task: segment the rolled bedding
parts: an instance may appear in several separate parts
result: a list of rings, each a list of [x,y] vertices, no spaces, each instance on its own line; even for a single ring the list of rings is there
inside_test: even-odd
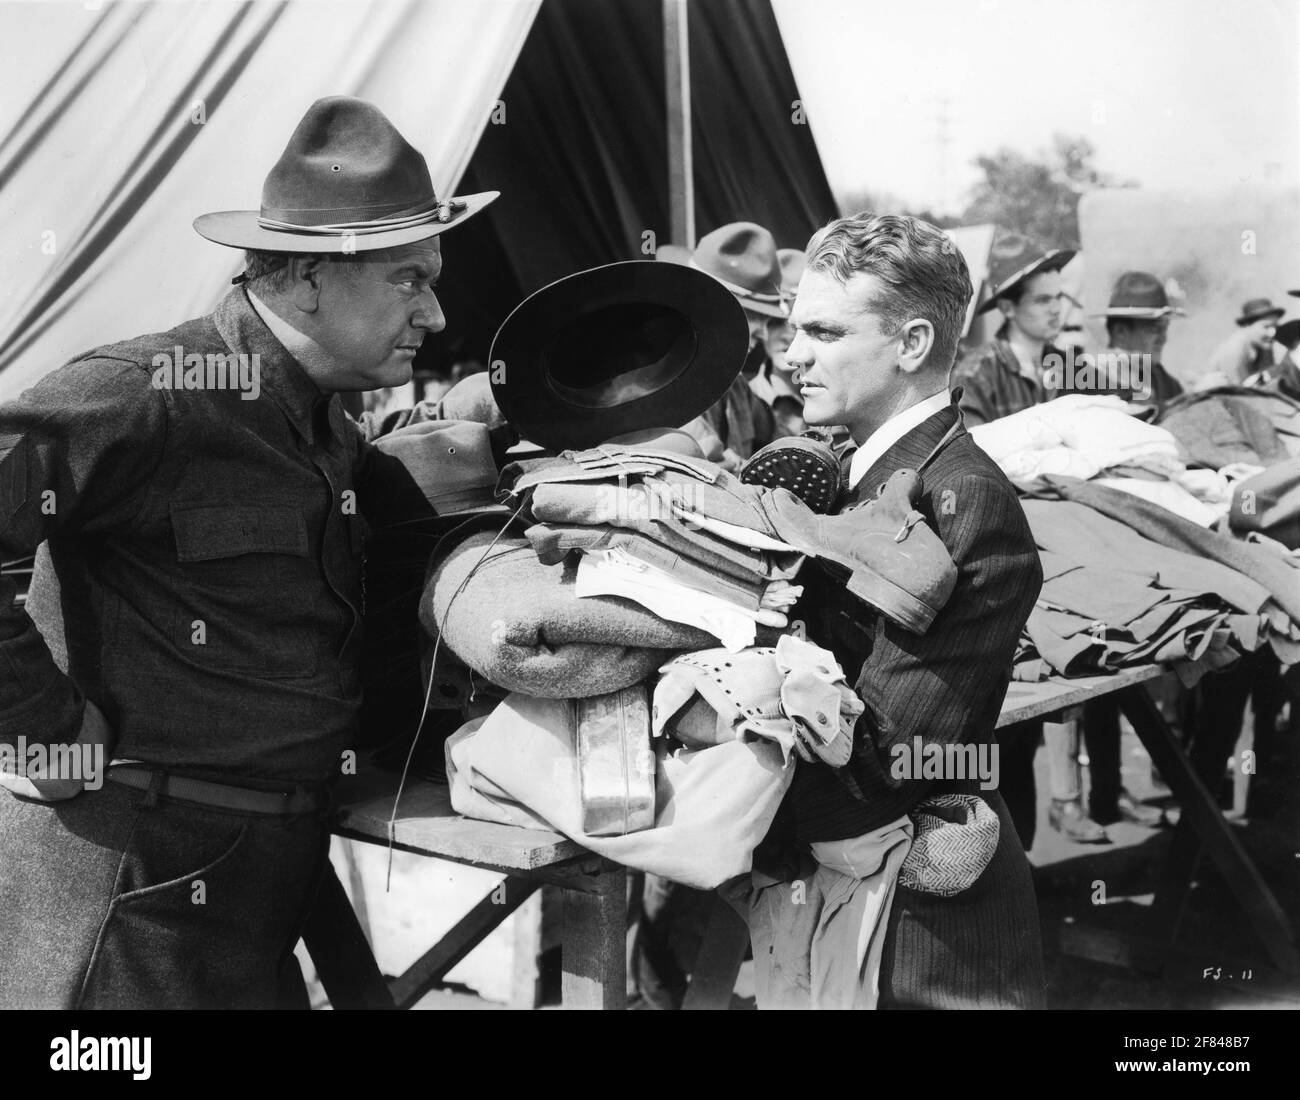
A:
[[[421,623],[432,638],[442,632],[442,644],[478,674],[501,687],[539,698],[583,698],[623,689],[649,678],[675,651],[711,648],[717,644],[712,636],[697,628],[664,620],[636,604],[618,597],[576,597],[576,560],[572,557],[554,565],[543,565],[526,538],[504,536],[492,547],[494,533],[480,530],[441,554],[426,584],[420,607]]]

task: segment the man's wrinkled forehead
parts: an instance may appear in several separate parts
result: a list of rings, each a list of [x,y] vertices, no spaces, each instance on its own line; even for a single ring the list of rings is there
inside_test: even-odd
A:
[[[426,241],[360,254],[358,260],[388,274],[401,270],[410,269],[414,275],[426,278],[435,278],[441,270],[442,262],[439,239],[433,238]]]

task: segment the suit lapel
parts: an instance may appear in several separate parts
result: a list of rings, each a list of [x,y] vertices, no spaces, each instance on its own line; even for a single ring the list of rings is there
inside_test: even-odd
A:
[[[856,488],[848,489],[837,504],[836,510],[874,498],[879,485],[899,469],[920,467],[957,419],[958,413],[955,403],[931,416],[898,440],[871,466]],[[965,432],[964,427],[957,433],[958,437]]]

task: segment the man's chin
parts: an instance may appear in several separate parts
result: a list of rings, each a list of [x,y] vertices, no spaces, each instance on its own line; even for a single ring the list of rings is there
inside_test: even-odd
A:
[[[802,417],[805,424],[810,427],[830,427],[842,422],[835,414],[819,409],[819,401],[818,397],[804,398]]]
[[[388,361],[373,377],[371,388],[390,388],[402,386],[410,382],[413,376],[413,360],[404,356]]]

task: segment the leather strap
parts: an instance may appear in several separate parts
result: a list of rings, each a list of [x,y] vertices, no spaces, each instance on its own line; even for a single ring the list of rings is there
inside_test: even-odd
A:
[[[138,765],[111,765],[106,776],[111,781],[140,790],[155,789],[158,795],[206,806],[246,813],[291,816],[318,811],[325,806],[325,799],[322,795],[302,789],[282,792],[264,791],[184,777]]]
[[[922,473],[939,453],[956,435],[964,426],[964,416],[959,404],[963,391],[963,387],[958,387],[953,391],[951,405],[955,409],[956,419],[953,424],[917,468],[917,473]]]

